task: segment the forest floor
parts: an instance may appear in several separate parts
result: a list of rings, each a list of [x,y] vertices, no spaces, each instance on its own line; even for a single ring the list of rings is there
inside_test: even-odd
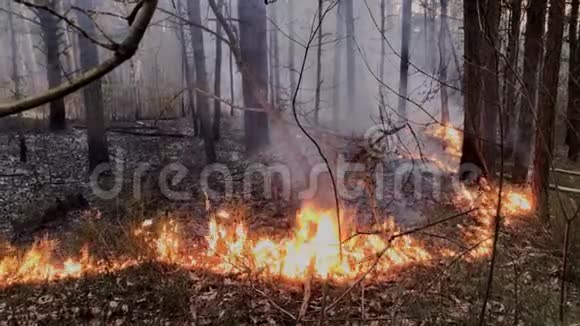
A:
[[[202,153],[201,144],[186,137],[157,137],[111,132],[109,138],[112,154],[124,167],[128,176],[139,164],[148,163],[158,169],[169,162],[180,161],[191,171],[190,181],[179,186],[191,192],[193,197],[185,201],[168,201],[159,195],[155,181],[145,178],[142,196],[135,198],[129,178],[120,197],[113,200],[96,199],[87,183],[85,132],[80,128],[61,134],[27,132],[28,163],[18,163],[18,135],[9,131],[0,135],[0,225],[4,239],[13,240],[13,221],[28,221],[52,206],[56,198],[64,198],[70,194],[82,194],[90,202],[90,209],[72,210],[56,221],[43,225],[39,231],[15,240],[26,246],[35,237],[45,233],[58,242],[60,256],[77,250],[88,243],[94,256],[104,259],[112,257],[134,257],[142,248],[129,234],[133,227],[150,218],[169,217],[179,222],[191,242],[201,242],[207,233],[207,216],[204,196],[196,181],[204,165],[193,153]],[[304,297],[304,283],[240,272],[224,274],[152,260],[117,271],[55,281],[14,284],[0,288],[0,325],[66,325],[179,324],[214,325],[294,325]],[[312,280],[310,298],[301,324],[319,324],[321,317],[330,325],[475,325],[481,309],[489,267],[488,260],[458,259],[451,257],[436,257],[427,262],[395,268],[387,274],[372,274],[361,283]],[[521,217],[502,228],[498,243],[498,259],[486,322],[491,325],[559,325],[561,243],[552,230],[532,217]],[[448,199],[395,202],[388,197],[380,208],[380,215],[392,215],[404,228],[422,224],[457,212]],[[269,200],[256,199],[242,204],[252,218],[249,229],[267,234],[288,231],[300,202],[288,202],[279,207]],[[219,143],[218,156],[238,175],[253,162],[272,162],[270,157],[243,158],[239,128],[234,126]],[[580,323],[580,278],[578,260],[572,260],[566,307],[569,324]],[[459,221],[451,221],[436,226],[420,238],[432,248],[443,246],[435,237],[454,239]],[[190,135],[192,131],[172,122],[160,122],[163,134]],[[322,317],[321,311],[336,300],[336,304]],[[236,202],[242,202],[241,189],[236,188]],[[233,203],[213,202],[217,207]],[[461,249],[465,244],[451,244]],[[348,294],[338,300],[347,289]],[[364,207],[359,211],[368,214]]]

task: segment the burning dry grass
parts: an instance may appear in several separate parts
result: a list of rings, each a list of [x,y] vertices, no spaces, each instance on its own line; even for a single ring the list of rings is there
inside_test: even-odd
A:
[[[401,231],[392,220],[369,231],[357,233],[356,229],[345,228],[339,237],[336,212],[309,205],[301,209],[297,215],[294,228],[287,236],[265,235],[259,236],[250,232],[243,219],[232,217],[230,212],[219,210],[209,219],[207,235],[202,243],[195,243],[182,238],[179,225],[174,219],[158,222],[147,220],[133,230],[132,236],[145,247],[140,254],[131,258],[109,257],[99,260],[91,257],[88,243],[76,257],[57,258],[55,241],[42,239],[25,250],[18,250],[8,245],[4,246],[0,267],[0,285],[5,286],[19,283],[44,282],[116,271],[151,260],[178,265],[184,268],[194,269],[201,268],[218,274],[249,273],[267,278],[278,277],[294,281],[303,281],[311,276],[338,281],[351,281],[368,271],[371,266],[378,275],[387,274],[392,268],[415,264],[428,264],[436,256],[451,256],[457,253],[447,248],[441,252],[433,252],[412,234],[399,236]],[[455,204],[459,209],[472,210],[477,222],[466,225],[460,224],[465,242],[469,245],[481,243],[470,256],[476,258],[488,255],[491,244],[487,239],[493,234],[492,226],[497,206],[497,189],[470,190],[466,189],[456,198]],[[529,213],[531,207],[529,193],[507,186],[502,195],[503,214],[508,224],[512,216]],[[342,225],[350,225],[348,216],[341,216]],[[340,239],[344,240],[341,246]]]

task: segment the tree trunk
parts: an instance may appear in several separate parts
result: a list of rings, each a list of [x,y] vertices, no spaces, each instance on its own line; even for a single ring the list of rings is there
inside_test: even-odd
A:
[[[323,0],[318,0],[318,33],[317,56],[316,83],[315,98],[315,124],[318,125],[319,121],[321,95],[322,77],[322,48],[323,32],[322,28],[323,24]]]
[[[213,132],[213,136],[215,140],[219,140],[220,138],[221,109],[221,85],[222,63],[222,40],[218,37],[216,37],[216,52],[215,65],[214,88],[214,94],[215,96],[213,108],[214,109]],[[222,27],[220,23],[216,20],[216,34],[221,37],[222,33]],[[221,11],[224,5],[224,0],[219,0],[217,5],[219,10]]]
[[[44,10],[38,10],[38,16],[42,31],[45,48],[46,58],[46,66],[48,86],[49,89],[60,85],[62,81],[61,65],[59,59],[58,18]],[[66,129],[66,116],[64,100],[63,97],[50,102],[50,109],[49,126],[52,131],[61,131]],[[57,5],[57,0],[50,0],[45,3],[49,8],[56,9]]]
[[[500,109],[498,79],[498,56],[496,52],[500,48],[498,40],[498,29],[500,14],[500,5],[498,1],[494,0],[488,0],[485,6],[481,8],[479,17],[483,21],[482,42],[481,51],[484,56],[484,69],[480,69],[483,80],[483,98],[484,108],[482,113],[483,121],[484,149],[484,158],[488,171],[488,178],[492,178],[495,176],[497,152],[497,128],[500,115]]]
[[[197,108],[201,123],[201,135],[204,141],[206,159],[208,163],[213,163],[217,160],[214,143],[213,136],[211,132],[211,122],[209,100],[206,94],[209,94],[209,88],[206,70],[205,54],[202,29],[190,24],[190,31],[192,39],[192,47],[194,52],[195,72],[196,79],[195,86],[200,89],[203,94],[197,94]],[[201,25],[201,15],[200,0],[188,0],[188,13],[189,19],[193,24]]]
[[[339,2],[336,12],[335,43],[334,49],[333,68],[333,111],[332,113],[334,126],[338,127],[339,121],[341,116],[342,108],[341,93],[342,89],[341,85],[342,75],[342,56],[343,48],[342,43],[344,36],[344,30],[345,28],[343,22],[344,20],[342,15],[343,9],[343,2]]]
[[[186,93],[188,105],[188,110],[193,118],[195,115],[195,110],[194,106],[195,102],[195,96],[194,96],[192,76],[193,74],[189,62],[187,49],[186,36],[183,23],[179,22],[177,33],[178,33],[178,39],[180,43],[182,62],[182,67],[183,79],[186,83],[185,87],[187,91]],[[176,10],[179,15],[183,14],[182,13],[182,0],[177,0]],[[199,135],[198,125],[195,122],[193,126],[195,136]]]
[[[230,116],[234,116],[235,95],[235,91],[234,70],[234,55],[233,50],[232,52],[230,48],[229,62],[229,66],[230,88],[230,93],[231,103],[232,105],[230,109]],[[230,0],[228,6],[229,18],[232,18],[232,0]],[[279,84],[279,74],[278,76],[278,82]],[[279,93],[279,86],[278,84],[278,91]]]
[[[14,91],[14,97],[17,101],[21,96],[21,81],[19,72],[17,39],[14,22],[12,3],[12,1],[9,1],[7,6],[8,14],[8,24],[10,34],[11,54],[11,58],[12,68],[11,66],[12,79],[14,86],[13,93]]]
[[[399,90],[398,112],[400,121],[406,121],[407,117],[407,110],[406,110],[408,79],[409,61],[410,57],[409,53],[409,49],[411,33],[412,7],[412,1],[403,1],[402,8],[402,31],[401,52],[400,67]]]
[[[243,88],[244,106],[247,108],[264,109],[256,93],[260,93],[267,102],[268,95],[268,67],[267,62],[268,54],[267,37],[266,8],[265,3],[261,0],[245,0],[238,3],[238,11],[240,31],[240,39],[241,59],[245,66],[246,71],[243,75]],[[258,112],[249,110],[244,112],[245,147],[248,153],[252,154],[269,144],[269,124],[266,112]],[[253,87],[258,87],[260,90],[254,90]]]
[[[381,31],[380,29],[381,37],[380,35],[381,48],[379,70],[379,74],[380,80],[384,82],[385,69],[386,49],[385,35],[387,28],[387,10],[386,8],[387,4],[386,0],[381,0],[380,8],[381,12]],[[385,88],[383,84],[379,84],[379,113],[382,123],[384,123],[386,114],[386,109]]]
[[[19,100],[21,98],[22,94],[19,64],[18,61],[18,45],[13,14],[12,1],[9,1],[7,6],[8,12],[8,21],[10,36],[11,56],[11,60],[12,68],[11,66],[12,79],[14,86],[13,91],[15,100]],[[27,152],[26,139],[22,130],[22,126],[20,122],[20,124],[18,133],[20,150],[20,162],[24,163],[27,162]]]
[[[90,173],[100,164],[109,162],[109,157],[108,146],[105,131],[105,125],[103,101],[102,95],[101,80],[99,79],[93,82],[83,89],[86,123],[87,121],[87,132],[89,167]],[[79,34],[78,40],[80,55],[80,64],[83,71],[89,70],[99,64],[98,50],[97,45],[90,40]],[[95,27],[91,18],[81,12],[77,16],[79,26],[91,36],[95,36]],[[94,10],[94,4],[93,0],[78,0],[77,5],[87,11]]]
[[[511,0],[511,11],[509,33],[508,40],[507,57],[508,61],[505,68],[504,75],[504,120],[503,124],[505,141],[506,155],[510,155],[513,151],[514,143],[514,136],[517,128],[513,125],[517,116],[516,106],[517,100],[516,85],[516,75],[518,71],[519,46],[521,13],[522,0]]]
[[[468,165],[474,165],[485,175],[489,174],[483,156],[481,146],[481,99],[482,84],[480,72],[480,68],[483,62],[480,55],[481,37],[480,29],[478,24],[474,24],[464,23],[465,50],[464,70],[464,138],[462,148],[462,155],[460,168],[468,168]],[[474,22],[478,21],[479,8],[476,1],[464,1],[464,22]],[[462,171],[461,176],[463,178],[467,176]]]
[[[554,141],[554,132],[556,112],[556,103],[558,96],[558,88],[564,24],[566,3],[565,0],[551,0],[550,4],[549,15],[548,28],[545,47],[546,51],[544,61],[544,67],[542,81],[542,86],[539,91],[537,118],[538,126],[536,130],[535,155],[534,162],[534,172],[532,186],[537,210],[541,218],[547,218],[549,213],[548,208],[549,171],[552,160]]]
[[[279,41],[278,31],[276,28],[273,32],[273,42],[274,40],[273,47],[274,47],[273,52],[273,59],[274,57],[273,67],[274,71],[272,73],[274,76],[274,94],[273,96],[275,100],[275,108],[281,111],[281,100],[280,93],[281,89],[280,66]],[[276,22],[278,20],[277,15],[278,8],[274,5],[273,14],[274,14],[273,18]]]
[[[288,5],[289,29],[289,33],[290,39],[288,40],[289,44],[288,63],[289,75],[290,85],[289,96],[291,101],[296,91],[297,84],[296,79],[295,56],[295,46],[294,42],[295,34],[295,28],[294,24],[295,16],[295,1],[288,1]],[[249,2],[254,2],[254,0],[249,0]]]
[[[429,15],[428,14],[430,33],[429,42],[428,46],[429,46],[427,51],[432,54],[429,58],[430,58],[430,71],[436,74],[437,68],[437,57],[436,34],[436,23],[435,19],[436,15],[436,0],[431,0],[430,7],[428,11]]]
[[[140,70],[140,64],[138,58],[133,58],[129,60],[129,70],[131,83],[130,88],[131,86],[131,95],[132,103],[134,106],[134,115],[133,117],[135,121],[142,119],[142,103],[140,93],[140,78],[138,70]]]
[[[579,0],[573,0],[572,5],[569,24],[569,55],[570,59],[569,68],[568,93],[567,118],[567,126],[566,143],[569,147],[568,158],[574,161],[578,161],[580,152],[580,77],[580,58],[578,47],[577,26],[578,20]]]
[[[448,26],[448,0],[440,0],[441,10],[440,18],[439,43],[440,62],[439,65],[440,93],[441,107],[441,122],[446,125],[449,124],[450,117],[449,113],[447,85],[447,69],[448,63],[446,38]]]
[[[523,95],[519,112],[516,142],[514,148],[514,168],[512,177],[512,181],[516,183],[525,183],[527,180],[532,148],[534,121],[538,83],[538,67],[540,66],[543,50],[543,39],[545,18],[546,4],[547,0],[530,0],[527,11],[524,51],[523,90]]]
[[[344,0],[345,7],[344,8],[346,28],[346,37],[347,59],[347,83],[348,105],[349,105],[347,117],[352,119],[355,111],[356,93],[357,95],[356,87],[355,44],[354,7],[353,0]]]

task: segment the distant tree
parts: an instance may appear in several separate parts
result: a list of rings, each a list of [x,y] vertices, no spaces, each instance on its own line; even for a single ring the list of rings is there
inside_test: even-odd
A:
[[[14,86],[13,91],[15,100],[18,100],[22,97],[21,80],[18,58],[19,58],[18,49],[18,45],[16,29],[13,10],[12,1],[9,1],[7,7],[8,22],[10,35],[11,59],[11,69],[12,79]],[[21,162],[27,162],[27,152],[26,139],[23,132],[21,128],[19,128],[20,161]]]
[[[296,76],[295,57],[295,46],[294,42],[295,36],[295,21],[296,17],[295,8],[295,1],[288,1],[288,13],[287,15],[289,20],[288,33],[290,37],[289,41],[288,56],[289,81],[290,83],[290,97],[293,96],[297,86]],[[253,0],[249,1],[253,3]]]
[[[274,108],[280,109],[280,90],[281,86],[280,73],[280,65],[279,42],[278,29],[274,26],[271,30],[270,34],[271,40],[270,51],[272,55],[271,71],[270,74],[272,77],[272,92],[271,96]],[[271,21],[278,23],[278,6],[271,6],[271,10],[272,16]]]
[[[406,120],[407,118],[406,102],[407,102],[408,75],[410,55],[409,50],[411,34],[412,16],[412,1],[402,1],[402,27],[401,48],[399,87],[399,97],[398,108],[399,120]]]
[[[516,108],[517,99],[516,92],[516,78],[518,71],[519,48],[520,40],[521,15],[522,7],[522,0],[510,0],[510,20],[507,51],[507,63],[504,70],[504,94],[503,99],[504,123],[503,121],[506,152],[507,156],[512,152],[514,145],[514,140],[516,128],[514,125],[517,115]]]
[[[188,105],[187,111],[192,115],[193,127],[194,136],[200,136],[200,131],[199,120],[196,112],[195,105],[194,80],[194,72],[189,60],[187,40],[186,34],[183,22],[179,22],[177,28],[177,37],[180,44],[183,80],[185,81],[186,95],[186,101]],[[176,0],[176,11],[178,15],[183,14],[183,9],[182,0]]]
[[[207,94],[209,93],[209,87],[206,69],[205,54],[202,28],[196,27],[201,25],[201,15],[200,0],[188,0],[188,11],[189,19],[192,23],[190,27],[196,74],[195,73],[196,80],[195,85],[200,91],[197,97],[197,108],[201,121],[201,135],[204,141],[204,145],[207,163],[214,163],[217,159],[215,150],[214,139],[211,130],[211,121],[209,101]]]
[[[355,51],[355,32],[354,9],[354,0],[344,0],[344,9],[346,32],[346,47],[347,77],[348,112],[347,117],[352,118],[355,111],[356,93],[357,95],[356,84],[356,74]]]
[[[323,11],[324,9],[323,4],[323,0],[318,0],[318,29],[317,46],[316,69],[316,78],[315,101],[315,123],[319,124],[320,105],[321,97],[322,75],[322,66],[323,28]]]
[[[441,110],[441,122],[444,124],[448,124],[450,119],[448,100],[447,83],[447,65],[448,67],[447,48],[446,38],[448,27],[448,0],[440,0],[441,10],[440,18],[439,41],[438,39],[439,45],[440,60],[439,67],[440,90]]]
[[[554,135],[556,111],[556,103],[558,96],[558,89],[565,15],[566,0],[550,0],[548,28],[545,47],[544,67],[542,77],[543,83],[539,90],[539,96],[537,114],[537,123],[535,147],[534,170],[532,186],[536,205],[540,217],[548,218],[548,200],[549,172],[554,150]]]
[[[382,82],[385,77],[386,46],[385,38],[387,30],[387,0],[381,0],[380,9],[381,14],[380,31],[381,35],[380,39],[381,45],[380,59],[379,70],[379,77]],[[386,111],[385,87],[383,84],[379,84],[379,113],[382,122],[384,119],[386,114],[385,109]]]
[[[46,10],[38,9],[37,13],[42,31],[42,36],[44,44],[44,49],[46,57],[46,68],[48,87],[52,88],[62,84],[62,76],[61,65],[59,57],[59,41],[58,18]],[[49,126],[52,131],[60,131],[66,129],[66,115],[64,99],[62,97],[51,101],[50,106]],[[58,6],[58,0],[46,0],[46,7],[56,11]]]
[[[527,11],[526,20],[526,28],[524,46],[523,71],[523,95],[520,104],[516,142],[514,148],[514,167],[512,175],[512,180],[516,183],[525,183],[527,180],[530,163],[534,133],[534,125],[533,121],[536,110],[536,104],[538,84],[538,68],[541,62],[543,51],[543,41],[545,18],[546,4],[547,0],[530,0]]]
[[[238,2],[238,9],[241,59],[243,63],[245,71],[242,75],[243,83],[243,90],[244,106],[250,110],[244,112],[245,145],[248,153],[255,153],[263,147],[269,144],[269,128],[268,115],[264,112],[255,111],[257,109],[265,109],[263,100],[267,101],[268,95],[268,58],[266,4],[261,0],[246,0]]]
[[[222,41],[220,38],[222,35],[222,27],[220,23],[216,19],[216,34],[220,37],[216,37],[215,43],[216,49],[215,60],[214,83],[214,93],[215,97],[213,105],[213,110],[214,114],[213,119],[213,126],[212,130],[214,139],[219,141],[220,137],[221,109],[221,85],[222,63]],[[224,5],[224,0],[219,0],[217,4],[220,11],[221,11]]]
[[[105,131],[105,124],[103,100],[101,84],[101,80],[97,79],[86,87],[83,90],[84,103],[86,115],[89,166],[90,172],[100,164],[109,162],[109,157],[108,146]],[[99,65],[99,57],[97,45],[90,40],[79,34],[79,41],[80,65],[83,70],[88,70]],[[95,8],[93,0],[77,0],[77,6],[85,10],[85,12],[79,12],[77,16],[79,25],[84,31],[90,35],[95,35],[95,27],[92,19],[86,14]]]
[[[337,4],[336,16],[335,39],[333,65],[333,101],[332,105],[333,109],[332,115],[335,126],[337,126],[343,108],[341,98],[342,87],[341,83],[342,75],[342,69],[343,45],[342,40],[344,37],[345,30],[343,12],[343,3],[342,1]]]
[[[232,106],[231,105],[230,111],[230,115],[233,116],[234,115],[235,95],[235,91],[234,68],[234,53],[230,48],[229,62],[229,66],[230,88],[230,98]],[[230,20],[232,17],[232,0],[229,0],[228,9],[228,13]],[[278,80],[277,78],[278,86],[278,91],[279,93],[280,86],[279,71],[278,73]],[[276,46],[276,51],[278,51],[278,46]]]

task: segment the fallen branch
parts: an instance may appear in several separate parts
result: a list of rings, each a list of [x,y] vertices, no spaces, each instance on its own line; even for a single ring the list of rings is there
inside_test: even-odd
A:
[[[557,169],[553,169],[553,171],[559,173],[569,175],[576,176],[580,176],[580,172],[568,170],[560,169],[555,168]]]
[[[112,130],[107,130],[107,132],[117,133],[121,134],[125,134],[144,137],[150,137],[171,138],[176,138],[180,139],[187,138],[193,138],[193,136],[191,135],[184,134],[162,133],[158,132],[152,133],[137,132],[128,130],[118,129],[110,129]]]
[[[0,178],[4,178],[19,177],[26,176],[26,174],[22,173],[16,173],[12,174],[0,174]]]
[[[156,132],[140,132],[134,130],[157,130],[157,128],[144,126],[142,127],[137,126],[133,127],[112,127],[107,129],[106,132],[122,134],[135,135],[133,136],[152,137],[177,138],[181,139],[186,138],[193,138],[193,135],[183,134],[172,133]],[[86,129],[86,126],[74,126],[75,129]]]
[[[554,190],[560,191],[565,193],[580,194],[580,189],[563,186],[551,184],[549,185],[549,189]]]

